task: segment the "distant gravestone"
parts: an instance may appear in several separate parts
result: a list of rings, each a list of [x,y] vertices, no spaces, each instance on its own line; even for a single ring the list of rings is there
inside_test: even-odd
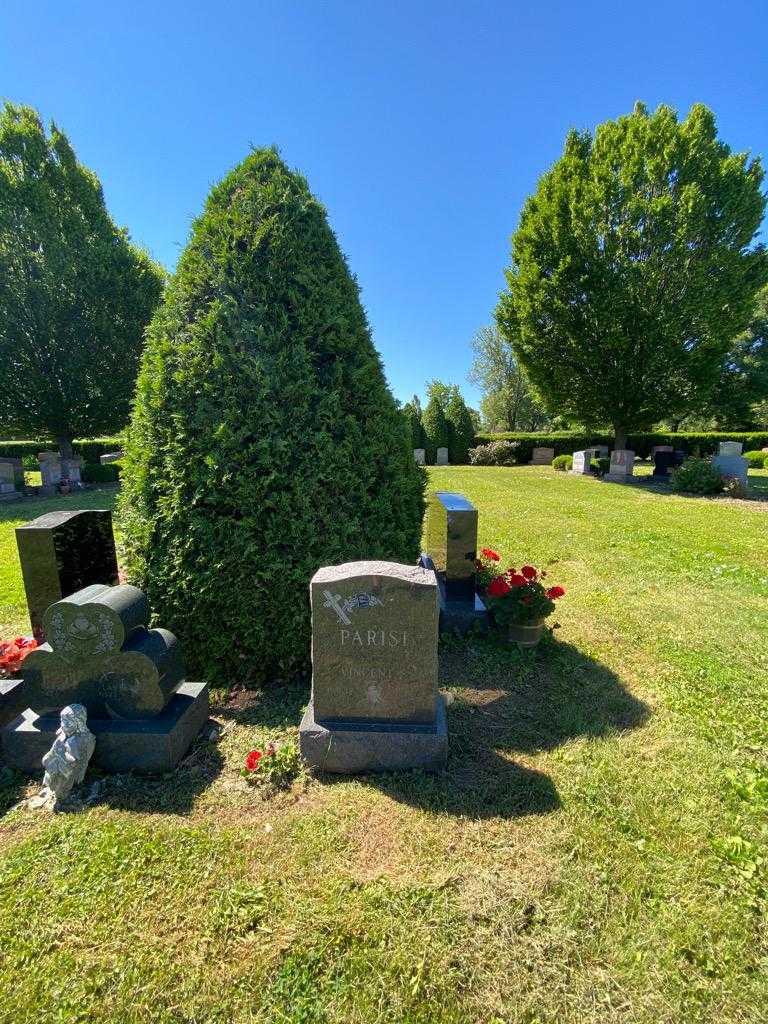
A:
[[[624,482],[632,478],[634,470],[635,453],[630,450],[617,449],[611,452],[610,461],[610,465],[608,473],[604,479],[613,482]]]
[[[62,479],[69,480],[71,485],[79,486],[81,483],[81,472],[84,461],[81,457],[73,457],[68,459],[61,458],[61,471]]]
[[[719,447],[719,452],[712,460],[712,464],[725,478],[737,478],[744,488],[748,487],[748,460],[742,456],[742,442],[720,442]]]
[[[448,750],[444,703],[437,690],[438,588],[435,573],[422,567],[372,561],[321,568],[309,584],[312,613],[312,697],[300,727],[301,754],[310,766],[326,771],[345,773],[419,767],[432,768],[443,764]]]
[[[115,452],[103,454],[100,457],[100,464],[105,465],[110,464],[119,460],[126,454],[121,450]]]
[[[606,445],[595,445],[590,449],[595,453],[593,457],[601,458],[609,456],[610,448]]]
[[[414,459],[417,465],[425,465],[426,459],[426,452],[424,448],[418,448],[414,450]]]
[[[61,482],[62,476],[62,471],[61,458],[59,452],[42,452],[38,454],[38,459],[41,476],[41,484],[43,492],[54,493]]]
[[[654,464],[653,477],[660,479],[666,479],[669,475],[669,470],[677,464],[677,457],[673,449],[669,448],[657,449],[654,454]]]
[[[31,625],[34,635],[39,639],[43,634],[43,615],[50,605],[91,584],[117,584],[118,572],[111,513],[106,510],[74,510],[48,513],[16,529],[16,537]]]
[[[594,450],[592,449],[577,451],[573,453],[572,473],[579,475],[591,475],[591,462]]]
[[[436,455],[436,465],[449,465],[449,457],[448,448],[442,447],[437,448]]]
[[[673,446],[669,445],[657,445],[652,447],[651,452],[652,459],[658,452],[673,452],[674,450]]]
[[[23,486],[23,470],[22,473],[21,486],[19,483],[19,477],[15,461],[8,459],[0,459],[0,500],[6,500],[16,497]]]
[[[530,465],[551,465],[555,452],[555,448],[538,447],[533,449]]]

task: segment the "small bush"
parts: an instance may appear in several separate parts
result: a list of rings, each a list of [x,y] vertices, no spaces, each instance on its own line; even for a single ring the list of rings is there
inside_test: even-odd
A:
[[[87,463],[83,465],[81,472],[81,478],[84,483],[108,483],[117,482],[120,477],[120,466],[116,463],[111,463],[104,465],[91,463]]]
[[[598,457],[600,458],[595,458],[590,461],[590,468],[601,477],[606,475],[609,471],[610,467],[610,457]]]
[[[573,456],[564,454],[563,455],[559,455],[554,458],[552,464],[554,470],[561,472],[566,472],[571,470],[573,465]]]
[[[672,472],[671,481],[673,489],[679,492],[698,494],[713,494],[722,492],[724,485],[723,475],[707,459],[689,458],[679,467]]]
[[[768,469],[768,453],[765,454],[764,463],[764,467],[767,471]]]
[[[519,446],[517,442],[499,440],[470,449],[469,454],[470,464],[484,466],[510,466],[515,464],[519,456]]]
[[[760,469],[764,468],[768,454],[760,450],[754,450],[750,451],[746,451],[743,456],[747,461],[750,468],[755,468]]]

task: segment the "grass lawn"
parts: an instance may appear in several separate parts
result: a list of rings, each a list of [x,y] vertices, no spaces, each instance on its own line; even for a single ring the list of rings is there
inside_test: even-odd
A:
[[[455,698],[449,708],[450,762],[442,775],[403,773],[328,781],[301,778],[286,792],[262,796],[238,776],[244,754],[270,738],[294,735],[307,692],[218,694],[214,714],[225,726],[220,744],[200,743],[174,779],[104,778],[81,810],[52,817],[14,810],[0,819],[0,1022],[90,1022],[378,1024],[582,1024],[590,1022],[759,1024],[768,1007],[768,940],[765,925],[768,871],[767,691],[768,503],[685,498],[559,474],[547,468],[445,468],[430,470],[433,486],[464,492],[480,509],[480,543],[508,552],[512,562],[552,563],[549,578],[569,591],[557,610],[560,628],[533,653],[521,653],[490,640],[467,642],[443,638],[440,685]],[[7,636],[25,623],[11,526],[48,508],[84,504],[81,496],[0,510],[0,631]],[[25,781],[6,772],[2,797],[7,808],[25,792]],[[90,507],[105,507],[113,492],[87,494]]]

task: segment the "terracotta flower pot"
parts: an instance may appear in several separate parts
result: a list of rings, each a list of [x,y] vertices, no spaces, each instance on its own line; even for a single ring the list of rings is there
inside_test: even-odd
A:
[[[511,643],[516,642],[518,646],[527,648],[534,647],[539,643],[544,629],[544,621],[543,619],[536,622],[525,624],[516,624],[510,623],[507,627],[507,640]]]

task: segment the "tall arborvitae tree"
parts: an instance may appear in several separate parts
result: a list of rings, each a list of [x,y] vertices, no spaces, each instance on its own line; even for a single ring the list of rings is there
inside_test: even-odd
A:
[[[159,620],[181,635],[193,673],[218,683],[281,681],[308,665],[310,651],[309,580],[320,566],[362,559],[387,559],[413,563],[419,552],[425,477],[414,461],[403,418],[387,386],[354,281],[321,206],[301,175],[289,171],[274,150],[255,151],[214,188],[149,330],[128,440],[121,509],[130,578],[146,589]]]
[[[47,137],[39,116],[32,108],[6,104],[0,116],[0,376],[4,382],[0,408],[0,429],[57,442],[63,455],[71,455],[71,439],[122,429],[128,418],[146,326],[161,297],[164,274],[145,254],[130,244],[127,233],[114,225],[106,209],[101,187],[95,175],[79,163],[66,137],[53,124]]]
[[[422,413],[421,406],[418,396],[414,395],[412,400],[405,403],[402,410],[405,418],[413,449],[423,449],[425,446],[425,441],[424,432],[422,424]]]
[[[441,447],[449,448],[449,430],[442,403],[438,395],[432,394],[422,415],[422,425],[424,430],[427,461],[431,464],[435,462],[437,449]]]
[[[586,424],[612,423],[618,448],[624,447],[628,430],[700,409],[714,391],[731,339],[748,324],[756,293],[768,277],[768,257],[763,246],[753,244],[765,209],[760,160],[733,153],[718,137],[713,115],[705,106],[695,105],[683,121],[666,105],[651,114],[639,103],[632,114],[599,126],[595,134],[571,132],[562,157],[542,179],[535,194],[526,203],[512,242],[512,265],[507,274],[508,288],[497,309],[498,324],[552,415],[565,415]]]
[[[457,388],[457,392],[451,395],[446,403],[445,414],[449,430],[449,457],[451,464],[460,465],[468,463],[468,449],[474,445],[475,427],[469,410]]]

